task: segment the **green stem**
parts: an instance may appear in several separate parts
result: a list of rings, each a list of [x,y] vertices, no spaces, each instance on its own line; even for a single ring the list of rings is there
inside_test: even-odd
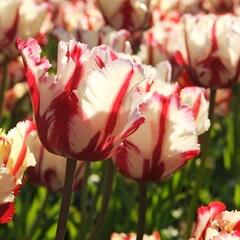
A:
[[[48,190],[45,197],[45,198],[40,208],[38,209],[37,216],[34,221],[34,222],[31,227],[31,231],[30,229],[28,236],[27,235],[26,239],[32,239],[40,225],[41,222],[45,215],[45,211],[48,204],[48,202],[50,195]]]
[[[137,232],[137,236],[136,240],[142,240],[144,235],[145,229],[145,218],[147,207],[147,188],[146,183],[142,182],[139,182],[139,204],[138,217]]]
[[[84,176],[82,183],[80,196],[81,198],[80,210],[81,212],[81,223],[79,229],[79,235],[80,235],[82,239],[84,239],[86,234],[87,229],[88,217],[92,215],[88,214],[87,207],[87,201],[88,195],[87,188],[88,178],[90,174],[91,170],[90,167],[90,163],[86,163],[85,171]]]
[[[81,219],[84,221],[86,217],[87,211],[87,184],[88,178],[90,174],[90,163],[86,163],[84,178],[82,183],[81,190]]]
[[[77,160],[73,159],[67,159],[65,176],[63,192],[62,193],[62,199],[59,217],[56,234],[56,236],[55,240],[63,240],[65,235],[67,222],[68,218],[71,200],[72,193],[72,189],[74,177],[75,170],[76,168]]]
[[[199,195],[199,192],[202,186],[204,178],[204,175],[206,171],[206,164],[209,153],[210,141],[211,130],[212,130],[214,122],[214,117],[213,119],[214,113],[214,106],[215,102],[216,90],[215,89],[211,89],[210,96],[209,117],[211,124],[210,129],[202,136],[203,138],[203,142],[201,152],[201,160],[200,165],[198,169],[195,188],[194,189],[194,193],[191,200],[188,213],[187,218],[186,230],[184,238],[186,240],[188,239],[192,229],[192,224],[194,220],[195,213]]]
[[[86,239],[91,240],[99,239],[100,234],[104,223],[108,208],[112,192],[114,176],[114,168],[113,164],[111,160],[106,160],[105,163],[105,175],[104,184],[103,197],[101,209],[98,215],[96,222],[91,231],[88,238]]]
[[[3,65],[3,69],[2,78],[0,92],[0,121],[3,121],[1,120],[2,118],[3,109],[4,103],[4,96],[6,88],[7,82],[7,70],[8,62],[6,61]]]

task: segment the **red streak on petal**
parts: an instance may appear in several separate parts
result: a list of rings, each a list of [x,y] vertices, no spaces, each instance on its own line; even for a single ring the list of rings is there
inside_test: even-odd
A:
[[[110,114],[107,121],[104,132],[104,139],[106,139],[109,134],[110,136],[115,127],[117,120],[118,114],[122,104],[124,98],[126,94],[129,87],[129,85],[134,74],[134,70],[132,68],[127,75],[124,81],[122,86],[117,94],[116,98],[110,110]]]
[[[58,96],[54,99],[49,107],[49,112],[53,112],[53,116],[46,118],[46,114],[42,117],[38,119],[36,117],[36,122],[38,126],[39,137],[44,147],[51,152],[56,153],[62,156],[69,157],[69,154],[71,151],[69,136],[69,133],[75,130],[71,128],[70,123],[71,118],[79,114],[79,109],[78,100],[77,96],[73,93],[69,95],[68,93],[64,92]],[[54,125],[54,129],[52,131],[48,131],[50,126]]]
[[[80,155],[81,160],[101,160],[102,156],[101,157],[101,153],[96,151],[98,141],[101,134],[100,132],[97,132],[94,136],[89,142],[87,146],[88,147],[86,147],[82,150]]]
[[[11,202],[8,203],[0,205],[0,224],[9,223],[7,222],[11,221],[13,216],[15,212],[15,208],[13,203]]]
[[[192,107],[192,111],[193,113],[194,119],[196,119],[200,109],[201,103],[201,95],[199,94],[197,98]]]
[[[82,51],[81,47],[76,44],[75,44],[73,48],[69,54],[69,58],[70,56],[75,63],[75,68],[72,75],[68,80],[68,81],[65,86],[65,90],[69,93],[70,93],[75,89],[77,89],[81,80],[83,73],[83,66],[80,59],[82,52]]]
[[[159,99],[161,102],[162,108],[159,113],[159,126],[158,139],[154,151],[153,149],[152,160],[152,165],[151,172],[150,174],[152,179],[160,179],[161,176],[163,172],[164,166],[161,158],[164,136],[165,136],[166,124],[168,116],[169,106],[170,102],[170,98],[168,97],[163,96],[159,95]]]
[[[26,156],[27,149],[26,142],[25,144],[26,140],[26,139],[29,133],[35,129],[36,129],[35,123],[31,122],[26,130],[25,135],[23,137],[21,149],[16,161],[16,162],[13,168],[12,169],[12,173],[14,176],[22,165]]]
[[[105,66],[105,64],[101,58],[97,55],[95,58],[95,61],[100,69],[104,68]]]

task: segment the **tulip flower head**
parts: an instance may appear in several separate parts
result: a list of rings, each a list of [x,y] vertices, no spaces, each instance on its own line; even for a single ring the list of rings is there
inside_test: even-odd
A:
[[[72,1],[66,0],[61,2],[58,6],[58,11],[56,16],[54,20],[54,25],[57,27],[61,27],[67,30],[67,31],[80,30],[84,30],[95,31],[99,29],[104,26],[104,19],[101,13],[95,5],[96,4],[92,1]]]
[[[83,43],[87,44],[87,45],[90,49],[99,45],[100,45],[104,44],[109,46],[116,51],[130,54],[132,51],[130,41],[130,32],[124,29],[117,31],[112,28],[108,26],[105,26],[98,30],[94,31],[83,30],[79,30],[72,32],[68,32],[61,28],[58,28],[54,30],[54,35],[56,35],[58,39],[62,40],[67,41],[74,39]]]
[[[239,26],[240,22],[240,18],[230,15],[223,15],[217,16],[209,14],[211,15],[202,15],[196,16],[186,15],[184,18],[184,32],[183,36],[184,40],[184,44],[180,48],[178,58],[184,68],[188,71],[189,77],[193,84],[204,87],[217,88],[223,88],[231,86],[239,81],[240,74],[240,48],[239,44],[240,38],[240,30]]]
[[[147,104],[142,106],[142,110],[146,120],[144,124],[134,133],[125,140],[119,148],[114,159],[115,164],[121,173],[128,177],[141,181],[160,181],[166,178],[178,169],[184,166],[188,160],[198,155],[200,151],[198,141],[196,124],[193,112],[189,102],[189,106],[182,102],[179,92],[180,90],[177,84],[168,83],[171,77],[171,69],[169,63],[165,62],[159,65],[157,71],[153,69],[146,69],[146,71],[153,71],[152,77],[145,83],[139,87],[139,91],[149,95],[149,100]]]
[[[101,46],[88,50],[86,45],[73,41],[67,42],[60,42],[58,46],[58,65],[56,74],[50,74],[47,72],[50,66],[49,61],[45,58],[40,58],[41,49],[36,40],[32,39],[25,41],[18,40],[17,46],[24,60],[27,79],[30,90],[36,123],[40,140],[45,148],[58,155],[70,158],[85,160],[102,160],[111,157],[116,149],[123,139],[136,130],[144,121],[144,119],[139,110],[139,106],[142,100],[138,92],[135,88],[137,84],[145,79],[144,73],[141,66],[132,61],[124,59],[119,56],[110,48],[105,46]]]
[[[28,121],[18,123],[16,127],[12,129],[6,134],[2,131],[0,133],[0,187],[0,223],[6,223],[11,220],[15,210],[13,203],[15,197],[22,183],[23,174],[28,167],[35,165],[35,159],[34,157],[25,143],[26,138],[28,134],[35,127]]]
[[[97,2],[99,6],[99,8],[104,16],[107,23],[114,28],[118,30],[121,29],[126,29],[130,31],[132,31],[139,30],[145,23],[147,19],[148,9],[148,1],[146,0],[116,0],[112,1],[106,0],[97,0]]]
[[[29,169],[30,176],[30,180],[37,184],[45,186],[51,191],[58,191],[62,189],[64,185],[64,181],[66,166],[66,158],[61,157],[51,153],[46,150],[42,145],[38,137],[37,131],[33,130],[27,137],[27,143],[37,162],[36,167]],[[75,172],[75,176],[73,185],[73,189],[76,190],[80,187],[84,173],[84,162],[78,161]]]
[[[225,205],[221,202],[211,202],[207,206],[203,206],[198,208],[197,215],[197,220],[195,228],[192,234],[192,237],[188,240],[207,240],[211,239],[216,240],[236,240],[240,239],[240,211],[227,211]]]
[[[148,30],[144,32],[143,37],[142,43],[140,46],[139,56],[144,63],[153,65],[155,66],[162,61],[167,60],[171,62],[175,69],[174,59],[174,55],[178,48],[179,42],[181,39],[176,42],[176,38],[177,40],[181,34],[183,27],[182,21],[164,20],[166,21],[158,21],[153,27]]]
[[[48,13],[48,9],[49,5],[46,3],[37,3],[33,0],[23,0],[25,1],[17,0],[4,0],[0,2],[0,46],[1,54],[13,56],[16,54],[16,50],[14,46],[15,41],[17,36],[25,39],[31,36],[37,36],[40,32],[43,23]]]

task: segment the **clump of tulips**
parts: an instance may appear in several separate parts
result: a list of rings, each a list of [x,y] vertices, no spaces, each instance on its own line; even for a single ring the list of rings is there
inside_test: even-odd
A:
[[[132,199],[138,208],[134,229],[112,229],[108,237],[114,240],[156,240],[165,239],[164,231],[152,227],[150,236],[146,231],[149,219],[153,219],[161,210],[161,204],[170,205],[170,209],[177,205],[184,213],[179,221],[177,239],[201,240],[240,239],[239,211],[228,212],[225,205],[214,198],[226,201],[219,196],[206,198],[211,202],[205,207],[198,208],[196,224],[194,218],[198,203],[205,204],[203,190],[209,167],[214,171],[221,160],[211,155],[216,139],[220,139],[219,128],[231,133],[228,138],[230,153],[224,149],[224,164],[230,169],[230,157],[234,158],[237,154],[238,133],[238,88],[240,76],[240,20],[239,13],[240,5],[238,1],[207,1],[130,0],[122,1],[92,0],[88,1],[68,0],[3,0],[0,5],[0,122],[2,129],[0,133],[0,223],[14,226],[14,213],[18,217],[19,204],[15,199],[25,195],[24,185],[30,186],[29,197],[34,205],[36,189],[47,189],[46,198],[38,212],[34,210],[28,217],[26,210],[24,218],[31,219],[37,214],[24,239],[44,238],[38,225],[47,219],[48,204],[58,201],[59,196],[50,199],[51,195],[61,193],[61,203],[52,221],[57,225],[54,234],[56,240],[71,239],[103,239],[104,225],[109,209],[113,208],[115,199],[111,200],[113,189],[118,189],[116,173],[126,185],[130,183],[138,187],[137,199]],[[152,186],[158,186],[161,190],[162,201],[150,215],[148,209],[155,202]],[[69,221],[75,208],[78,216],[73,217],[79,233],[72,238],[68,237]],[[116,196],[122,201],[132,197],[119,194]],[[174,193],[182,192],[181,197],[174,201]],[[170,194],[165,198],[165,188],[168,184]],[[89,183],[98,184],[97,189],[89,188]],[[78,197],[72,201],[73,191]],[[100,170],[98,164],[105,165]],[[232,118],[225,117],[232,113]]]

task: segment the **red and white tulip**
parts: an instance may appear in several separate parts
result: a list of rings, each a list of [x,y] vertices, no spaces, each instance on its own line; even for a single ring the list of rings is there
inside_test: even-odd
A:
[[[232,14],[235,10],[235,9],[239,3],[236,2],[239,0],[202,0],[202,8],[206,11],[212,13],[227,13],[232,12]]]
[[[0,2],[0,46],[1,54],[5,55],[9,55],[11,56],[16,54],[16,50],[14,45],[17,37],[21,37],[21,38],[25,39],[31,36],[36,37],[40,32],[43,23],[49,11],[49,5],[46,3],[37,3],[33,0],[23,0],[25,1],[17,0],[5,0]]]
[[[97,2],[99,6],[99,8],[104,16],[107,23],[114,28],[118,30],[122,29],[126,29],[130,31],[133,31],[138,30],[142,28],[146,22],[147,19],[150,1],[146,0],[123,0],[125,1],[119,0],[110,1],[108,0],[97,0]]]
[[[174,58],[175,53],[179,48],[181,37],[179,40],[179,35],[181,35],[183,27],[182,21],[164,20],[166,21],[159,21],[151,28],[143,33],[143,37],[142,42],[140,46],[140,50],[138,54],[144,63],[149,64],[156,66],[160,61],[167,60],[171,62],[175,69]],[[178,41],[175,40],[178,39]]]
[[[132,61],[120,58],[111,48],[105,46],[101,46],[88,50],[86,45],[73,41],[67,42],[60,42],[58,46],[58,65],[56,74],[49,74],[48,71],[50,65],[47,59],[40,57],[41,48],[33,38],[26,41],[18,41],[17,46],[24,60],[27,79],[30,90],[36,123],[40,139],[44,147],[51,152],[64,157],[85,160],[102,160],[111,157],[121,141],[137,129],[144,121],[144,119],[139,110],[139,104],[143,103],[141,97],[135,88],[136,84],[144,80],[145,76],[141,66]]]
[[[121,52],[129,54],[132,52],[130,41],[130,32],[124,29],[117,31],[112,28],[108,26],[105,26],[95,31],[83,30],[79,30],[71,32],[66,31],[62,28],[58,28],[54,30],[54,35],[56,35],[58,39],[66,41],[73,39],[81,42],[87,44],[88,48],[90,48],[90,49],[99,45],[104,44],[109,46],[113,49],[118,52]]]
[[[55,27],[61,27],[68,31],[80,30],[84,30],[95,31],[99,29],[104,26],[104,19],[101,13],[97,7],[95,5],[93,1],[70,1],[66,0],[61,2],[58,6],[58,11],[56,16],[54,19],[54,23]]]
[[[27,146],[25,142],[28,134],[35,126],[31,124],[31,122],[27,121],[18,123],[16,127],[12,129],[6,134],[2,131],[0,133],[0,187],[0,223],[5,223],[9,222],[12,218],[15,211],[14,203],[15,196],[18,192],[21,185],[24,173],[29,166],[34,166],[36,162],[34,157]]]
[[[221,202],[211,202],[206,206],[202,206],[198,208],[197,215],[197,220],[195,228],[190,239],[191,240],[211,240],[209,239],[218,240],[236,240],[240,239],[240,212],[235,210],[236,211],[227,211],[225,205]]]
[[[186,104],[182,103],[179,93],[180,90],[177,84],[168,83],[171,77],[171,69],[169,63],[162,63],[158,68],[157,72],[150,68],[146,69],[147,73],[149,77],[147,82],[142,84],[139,89],[144,95],[149,94],[148,103],[141,106],[146,120],[144,124],[134,133],[124,140],[114,157],[114,162],[121,173],[128,177],[142,181],[159,181],[163,180],[169,176],[175,171],[185,165],[187,161],[199,154],[200,150],[198,142],[197,130],[193,112]]]
[[[222,15],[218,16],[212,15],[202,15],[196,16],[186,15],[184,18],[184,34],[183,32],[184,44],[179,48],[178,61],[188,73],[189,77],[193,84],[200,86],[214,88],[223,88],[228,87],[238,82],[240,77],[240,47],[239,43],[240,39],[240,18],[230,15]]]
[[[210,121],[208,118],[209,106],[209,102],[207,99],[207,93],[205,89],[197,87],[188,87],[181,89],[180,95],[182,103],[187,105],[187,106],[191,108],[195,120],[196,126],[197,135],[201,135],[202,134],[208,130],[210,126]]]

